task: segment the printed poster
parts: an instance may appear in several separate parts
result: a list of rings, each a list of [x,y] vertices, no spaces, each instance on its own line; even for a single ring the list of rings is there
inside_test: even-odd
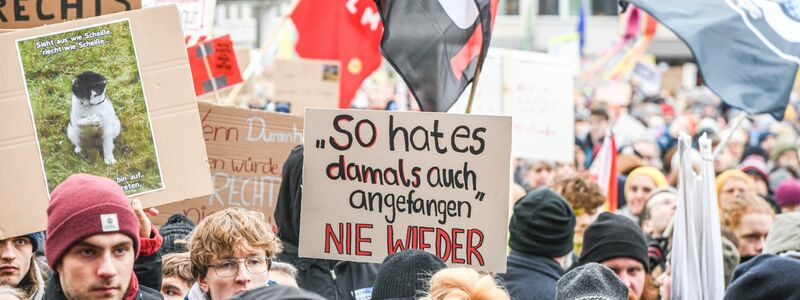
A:
[[[22,67],[27,97],[30,107],[47,186],[49,192],[70,175],[76,173],[88,173],[113,179],[122,186],[127,196],[137,195],[160,190],[164,187],[151,124],[129,21],[119,21],[30,38],[17,40],[17,50]]]

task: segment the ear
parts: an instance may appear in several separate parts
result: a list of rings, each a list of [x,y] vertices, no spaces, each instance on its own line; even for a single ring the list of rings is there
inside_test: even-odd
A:
[[[78,79],[77,77],[75,78],[73,78],[72,83],[73,85],[77,83]]]
[[[202,275],[199,275],[197,281],[198,285],[203,292],[206,293],[210,293],[210,290],[208,285],[206,276]]]

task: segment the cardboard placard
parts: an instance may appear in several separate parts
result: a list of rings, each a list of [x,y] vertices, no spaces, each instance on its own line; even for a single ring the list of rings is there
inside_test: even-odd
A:
[[[303,120],[301,116],[222,106],[200,102],[198,105],[214,188],[211,195],[157,207],[161,213],[153,219],[153,223],[159,226],[164,224],[169,216],[176,213],[182,213],[197,222],[214,212],[230,207],[242,207],[264,213],[269,222],[274,224],[272,217],[274,212],[282,176],[283,165],[294,147],[301,144],[303,140]]]
[[[240,71],[233,45],[229,35],[226,35],[221,37],[210,40],[205,40],[187,49],[193,77],[196,96],[222,89],[229,86],[242,82],[242,75]]]
[[[0,74],[0,127],[9,129],[0,131],[0,189],[4,191],[0,197],[0,238],[44,230],[46,226],[46,208],[49,200],[48,183],[55,187],[59,182],[48,182],[42,155],[37,145],[52,144],[54,153],[78,163],[94,167],[102,166],[103,160],[93,161],[80,154],[76,154],[67,133],[72,113],[62,111],[72,103],[74,78],[93,67],[106,65],[108,57],[73,57],[76,62],[62,69],[31,71],[25,61],[33,56],[17,51],[18,42],[65,33],[80,32],[87,41],[58,43],[61,38],[55,40],[53,45],[46,45],[46,40],[39,40],[41,53],[52,52],[51,57],[79,50],[100,47],[105,39],[118,34],[104,26],[124,23],[128,26],[139,72],[110,73],[107,85],[108,102],[127,101],[130,95],[113,94],[128,84],[142,87],[158,161],[163,189],[137,196],[148,207],[211,194],[211,181],[196,102],[176,6],[165,6],[76,21],[0,35],[0,64],[5,69]],[[31,110],[37,94],[53,94],[53,115],[46,115],[54,127],[63,126],[63,130],[51,130],[52,137],[41,135],[41,127],[37,132],[37,110]],[[121,151],[135,141],[130,137],[122,135],[127,131],[147,131],[130,124],[123,124],[121,138],[114,141],[117,165],[131,163]],[[115,179],[122,185],[139,178],[138,174],[100,173],[95,174]],[[31,78],[50,81],[44,92],[31,89]],[[116,112],[121,122],[131,117],[121,109]],[[45,138],[53,138],[59,140],[43,143]],[[100,151],[96,145],[90,151],[96,154]],[[107,55],[121,55],[113,52],[103,52]],[[145,116],[136,113],[137,118]]]
[[[339,91],[340,69],[338,61],[326,60],[298,59],[294,60],[276,60],[272,76],[274,80],[275,92],[275,101],[285,101],[291,103],[291,112],[297,114],[303,114],[306,107],[327,108],[338,108],[339,102]]]
[[[301,214],[299,256],[304,257],[379,263],[387,256],[402,249],[414,248],[426,250],[438,256],[449,265],[460,265],[493,272],[504,272],[506,268],[507,219],[510,175],[511,117],[427,113],[318,109],[307,109],[303,180],[304,187]]]
[[[89,0],[84,1],[48,0],[5,0],[0,2],[0,29],[18,29],[38,27],[42,25],[59,23],[68,20],[87,18],[119,12],[140,9],[142,6],[141,0],[97,0],[93,1]]]
[[[509,77],[511,89],[510,93],[509,112],[513,117],[513,143],[512,152],[514,156],[534,160],[540,160],[566,162],[572,162],[574,158],[574,105],[573,96],[574,86],[571,67],[568,61],[556,56],[531,52],[517,51],[511,51],[509,57],[511,68]]]
[[[208,34],[208,30],[213,22],[214,13],[213,13],[216,2],[216,0],[149,0],[154,5],[163,5],[176,4],[178,8],[181,17],[184,34],[188,36],[203,35]]]

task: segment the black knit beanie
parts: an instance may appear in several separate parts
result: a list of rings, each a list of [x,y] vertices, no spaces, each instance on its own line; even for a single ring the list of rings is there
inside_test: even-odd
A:
[[[642,230],[632,221],[626,217],[606,212],[600,214],[596,221],[587,228],[584,235],[582,253],[579,259],[579,266],[591,262],[601,263],[610,259],[623,257],[634,259],[642,263],[643,267],[649,272],[647,244]]]
[[[446,268],[444,262],[433,254],[424,251],[411,249],[395,253],[385,258],[381,266],[372,290],[372,300],[403,299],[416,299],[424,294],[427,289],[427,284],[431,276],[439,270]]]
[[[167,221],[159,230],[159,232],[163,238],[163,243],[159,251],[162,255],[172,253],[179,253],[187,251],[185,243],[176,244],[175,240],[186,240],[187,235],[194,229],[195,225],[190,219],[183,214],[177,213],[170,216]]]
[[[240,294],[235,297],[231,298],[231,300],[260,300],[264,299],[297,300],[324,300],[325,298],[312,292],[289,286],[275,285],[273,286],[269,286],[253,289]]]
[[[573,238],[576,221],[574,213],[564,198],[551,190],[544,188],[540,188],[530,192],[525,196],[514,206],[514,211],[509,226],[510,237],[509,246],[514,251],[535,256],[551,257],[560,257],[569,253],[573,248]]]

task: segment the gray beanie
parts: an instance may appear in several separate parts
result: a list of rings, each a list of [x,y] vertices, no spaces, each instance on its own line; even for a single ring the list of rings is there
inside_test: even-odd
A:
[[[587,263],[568,272],[557,282],[557,287],[556,300],[615,300],[628,298],[628,289],[612,270],[598,263]]]
[[[768,253],[779,254],[788,251],[800,251],[800,212],[792,212],[777,215],[772,228],[767,236],[764,246],[763,253]]]

